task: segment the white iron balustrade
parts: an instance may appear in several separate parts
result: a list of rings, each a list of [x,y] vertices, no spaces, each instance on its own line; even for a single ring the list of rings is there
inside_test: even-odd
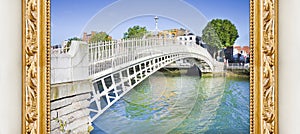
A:
[[[90,122],[92,122],[102,114],[107,109],[133,88],[142,81],[155,72],[169,64],[181,59],[188,58],[198,59],[196,64],[202,72],[211,72],[215,71],[215,66],[217,62],[213,59],[206,49],[194,43],[181,41],[171,38],[148,38],[146,39],[129,39],[123,40],[92,43],[88,44],[88,49],[83,42],[79,43],[75,46],[60,48],[51,50],[51,58],[53,65],[51,68],[51,83],[58,83],[74,81],[85,79],[90,79],[94,86],[92,93],[91,104],[90,108],[91,112],[91,118]],[[67,67],[63,67],[59,58],[66,58],[63,60],[68,62]],[[67,78],[59,78],[62,76]],[[60,68],[56,68],[55,66],[61,67]]]
[[[212,72],[214,69],[214,65],[215,61],[207,51],[206,49],[194,43],[190,43],[179,41],[175,39],[159,38],[151,38],[147,39],[134,39],[103,42],[93,43],[89,44],[89,61],[90,59],[89,71],[90,77],[93,81],[95,89],[93,92],[93,97],[91,100],[91,123],[107,109],[139,83],[158,70],[171,63],[180,59],[187,58],[195,58],[200,60],[202,64],[200,70],[203,72]]]

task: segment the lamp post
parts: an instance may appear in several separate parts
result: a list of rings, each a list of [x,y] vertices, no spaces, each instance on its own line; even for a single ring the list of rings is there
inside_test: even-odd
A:
[[[158,36],[158,18],[159,20],[158,16],[156,16],[154,17],[155,21],[155,29]]]

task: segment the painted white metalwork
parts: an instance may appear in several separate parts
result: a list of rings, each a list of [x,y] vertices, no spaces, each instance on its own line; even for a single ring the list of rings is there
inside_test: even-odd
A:
[[[114,41],[93,43],[89,44],[89,59],[90,63],[89,68],[89,74],[94,86],[93,95],[91,102],[91,123],[102,114],[106,110],[129,91],[146,78],[160,69],[180,59],[187,58],[193,58],[198,59],[197,65],[202,72],[210,72],[214,71],[216,62],[207,51],[205,48],[203,48],[195,43],[178,41],[177,39],[165,38],[151,38],[147,39],[135,39]]]
[[[185,53],[193,58],[204,60],[208,65],[211,69],[212,72],[214,68],[214,63],[216,62],[207,51],[206,49],[194,43],[184,43],[175,39],[157,38],[152,38],[148,39],[141,39],[121,40],[117,41],[101,42],[89,44],[89,61],[90,59],[89,72],[90,76],[94,77],[100,77],[110,72],[115,72],[112,70],[117,70],[131,65],[139,62],[143,60],[163,55],[177,53]]]

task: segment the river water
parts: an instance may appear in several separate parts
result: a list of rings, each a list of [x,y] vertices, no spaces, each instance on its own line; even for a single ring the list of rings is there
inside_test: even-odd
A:
[[[220,133],[229,134],[249,134],[249,78],[227,77],[209,77],[187,76],[183,74],[174,76],[167,73],[160,72],[156,72],[133,89],[100,116],[93,122],[94,129],[91,134],[166,134],[196,134],[201,133],[216,134]]]

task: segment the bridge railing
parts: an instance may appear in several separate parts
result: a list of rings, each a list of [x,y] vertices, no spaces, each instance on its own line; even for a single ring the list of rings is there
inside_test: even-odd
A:
[[[249,64],[239,63],[229,63],[226,65],[226,69],[230,69],[228,70],[232,69],[230,70],[238,69],[242,69],[249,70]]]
[[[217,64],[217,61],[214,59],[213,58],[207,50],[206,48],[200,47],[202,46],[195,44],[197,43],[187,42],[181,43],[183,42],[179,43],[182,44],[188,48],[190,50],[188,51],[195,54],[201,55],[206,59],[208,59],[206,60],[214,65]]]
[[[115,68],[115,67],[123,64],[127,64],[133,61],[150,56],[166,54],[171,53],[186,52],[191,51],[201,54],[209,60],[213,60],[210,55],[206,49],[194,43],[186,43],[178,40],[174,38],[148,38],[146,39],[124,39],[115,41],[111,41],[99,42],[89,44],[89,63],[90,61],[89,70],[89,75],[92,75],[110,68]]]
[[[63,54],[67,54],[69,52],[70,48],[71,47],[66,46],[65,47],[59,48],[51,48],[51,49],[50,53],[51,51],[51,56],[54,56]]]

